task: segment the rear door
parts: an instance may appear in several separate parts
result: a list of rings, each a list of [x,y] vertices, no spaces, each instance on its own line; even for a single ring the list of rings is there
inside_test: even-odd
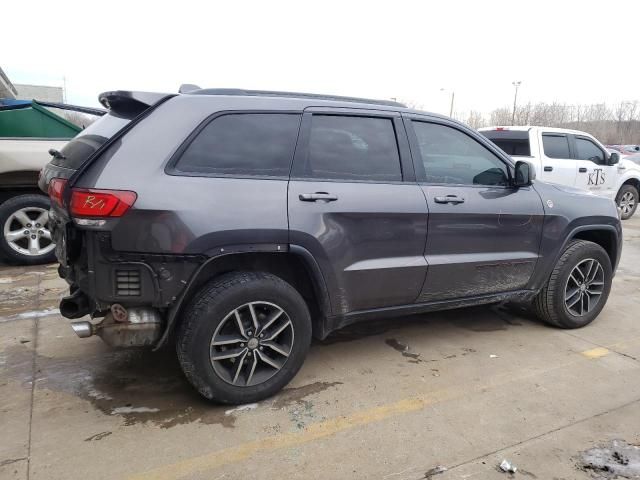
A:
[[[424,192],[429,211],[428,234],[425,256],[428,264],[428,274],[418,302],[428,302],[471,297],[526,288],[537,261],[544,213],[540,198],[532,187],[517,188],[510,186],[511,167],[479,137],[446,120],[409,116],[406,122],[419,183]]]
[[[305,111],[289,184],[288,199],[290,243],[307,249],[319,264],[328,287],[334,314],[412,303],[420,293],[426,272],[426,262],[423,255],[426,240],[427,208],[422,191],[415,181],[406,137],[399,113],[370,110],[313,108]]]
[[[572,135],[574,143],[575,161],[577,170],[576,187],[591,191],[596,194],[606,196],[613,198],[616,192],[614,190],[616,183],[617,165],[608,165],[608,160],[609,154],[589,137],[580,135]]]
[[[537,172],[539,178],[547,182],[555,183],[569,186],[573,186],[576,180],[577,168],[576,163],[572,157],[570,146],[570,135],[562,133],[543,131],[539,139],[541,156],[542,172]]]

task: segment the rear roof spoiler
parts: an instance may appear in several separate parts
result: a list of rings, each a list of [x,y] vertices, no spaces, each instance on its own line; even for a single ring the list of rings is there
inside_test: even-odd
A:
[[[149,92],[131,91],[125,91],[120,90],[101,93],[98,98],[100,102],[104,107],[118,115],[132,117],[134,117],[151,107],[157,104],[167,97],[174,94]]]

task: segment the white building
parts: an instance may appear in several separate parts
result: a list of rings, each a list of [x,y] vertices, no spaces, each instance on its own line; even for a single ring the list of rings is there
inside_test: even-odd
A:
[[[33,99],[46,102],[63,103],[64,99],[63,88],[59,87],[35,85],[19,84],[14,84],[17,91],[16,99],[25,100],[33,100]]]
[[[64,103],[64,93],[62,87],[21,84],[13,84],[0,67],[0,99],[21,100],[38,100],[46,102]]]
[[[18,94],[17,90],[6,75],[0,67],[0,98],[15,99]]]

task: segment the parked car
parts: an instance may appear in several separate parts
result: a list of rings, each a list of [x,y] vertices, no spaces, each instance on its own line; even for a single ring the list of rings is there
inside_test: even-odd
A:
[[[609,149],[614,149],[623,156],[640,154],[640,146],[636,145],[607,145],[606,147]]]
[[[161,346],[172,340],[186,377],[204,397],[229,404],[262,400],[284,387],[301,367],[313,336],[324,339],[330,332],[355,322],[451,308],[508,301],[531,302],[540,319],[560,328],[578,328],[594,320],[605,306],[621,250],[621,224],[613,201],[573,188],[533,181],[529,162],[515,162],[482,135],[447,117],[408,109],[394,102],[289,93],[211,89],[183,90],[179,95],[116,91],[102,94],[100,100],[110,113],[78,135],[44,169],[39,186],[52,197],[51,221],[61,275],[70,284],[70,294],[60,302],[61,315],[73,319],[89,315],[102,321],[71,323],[80,338],[96,334],[112,346]]]
[[[48,196],[42,194],[38,187],[38,174],[51,158],[49,151],[56,152],[82,129],[50,111],[46,106],[103,114],[100,110],[34,101],[21,101],[7,106],[0,106],[0,227],[2,231],[0,238],[0,254],[12,262],[24,265],[55,262],[54,246],[49,228],[48,212],[50,204]]]
[[[591,135],[579,131],[547,127],[512,126],[488,127],[478,130],[516,160],[525,160],[533,165],[539,178],[545,181],[585,189],[595,194],[615,200],[624,221],[635,214],[640,195],[640,167],[633,162],[621,161],[618,153],[611,153]]]

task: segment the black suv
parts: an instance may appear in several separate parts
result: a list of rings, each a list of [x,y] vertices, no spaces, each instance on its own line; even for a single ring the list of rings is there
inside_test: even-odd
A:
[[[542,320],[562,328],[582,327],[592,321],[604,307],[621,250],[621,227],[613,201],[568,188],[535,181],[529,163],[514,161],[480,134],[449,118],[408,109],[394,102],[291,93],[211,89],[184,89],[180,95],[117,91],[101,94],[100,101],[110,112],[70,141],[43,171],[39,185],[52,199],[51,223],[62,277],[70,284],[70,295],[61,301],[60,310],[66,318],[103,317],[100,323],[78,322],[72,324],[78,336],[100,335],[109,345],[155,347],[174,341],[184,374],[203,396],[222,402],[241,403],[263,399],[285,386],[301,367],[313,336],[320,338],[345,325],[370,319],[497,302],[529,302]]]

